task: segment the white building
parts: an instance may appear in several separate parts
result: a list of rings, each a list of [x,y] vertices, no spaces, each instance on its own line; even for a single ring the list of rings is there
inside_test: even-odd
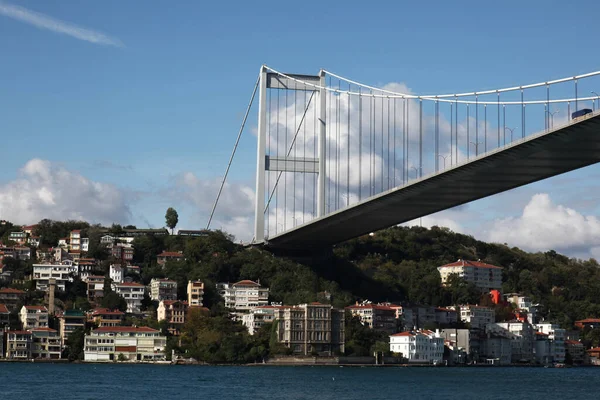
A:
[[[77,274],[77,266],[66,264],[33,264],[33,279],[36,283],[36,290],[48,291],[49,279],[53,277],[56,281],[56,290],[65,291],[66,282],[73,282],[73,274]]]
[[[535,328],[540,332],[547,335],[549,340],[551,361],[558,363],[564,363],[566,351],[565,348],[566,330],[560,328],[558,324],[544,323],[535,325]]]
[[[505,294],[504,298],[509,302],[513,304],[518,308],[516,309],[527,312],[528,322],[532,323],[536,322],[539,304],[535,304],[529,296],[527,296],[515,293]]]
[[[495,310],[491,308],[482,306],[474,305],[465,305],[459,306],[460,312],[460,317],[461,321],[469,323],[472,329],[484,329],[486,325],[495,322]]]
[[[91,362],[112,362],[120,359],[123,361],[158,361],[165,360],[165,355],[166,337],[161,335],[160,331],[147,327],[140,327],[118,326],[110,327],[106,326],[95,329],[89,334],[85,335],[84,354],[84,361]]]
[[[511,339],[512,354],[511,359],[512,363],[527,362],[532,362],[534,359],[534,350],[535,342],[533,326],[526,322],[502,322],[498,323],[488,324],[486,327],[486,332],[492,334],[496,334],[507,337]]]
[[[486,363],[497,365],[508,365],[511,363],[512,353],[512,346],[511,341],[508,337],[498,334],[491,334],[481,340],[480,349],[480,355],[482,359],[485,359]]]
[[[120,265],[121,264],[111,264],[109,268],[109,276],[112,281],[116,283],[122,283],[124,279],[125,272],[125,268]]]
[[[151,299],[155,301],[170,300],[177,300],[177,282],[172,280],[166,279],[162,279],[152,278],[150,285],[150,295]]]
[[[501,290],[502,286],[502,272],[503,268],[478,261],[471,261],[459,259],[458,261],[438,267],[442,282],[442,284],[446,284],[449,278],[453,274],[455,274],[467,281],[475,284],[475,286],[483,292],[488,292],[494,289]]]
[[[121,283],[113,283],[112,288],[118,295],[124,298],[127,304],[127,313],[139,313],[140,311],[142,301],[144,297],[145,290],[145,286],[141,284],[133,282],[125,282]]]
[[[89,250],[89,238],[81,238],[80,244],[81,243],[80,247],[82,252],[88,252]]]
[[[79,230],[72,230],[70,234],[70,250],[75,251],[81,251],[81,231]]]
[[[188,281],[187,289],[188,303],[190,307],[198,306],[203,307],[204,283],[200,281]]]
[[[443,362],[444,346],[444,338],[440,335],[439,331],[434,332],[426,330],[419,330],[415,331],[408,331],[402,332],[389,336],[390,340],[390,351],[394,353],[399,353],[411,363],[416,363],[439,364]]]
[[[49,316],[47,308],[44,306],[30,306],[26,305],[21,308],[19,315],[23,330],[30,330],[38,328],[44,328],[48,327],[48,318]]]
[[[256,307],[252,309],[249,313],[242,316],[242,321],[243,325],[247,327],[249,334],[252,335],[262,327],[265,323],[269,323],[274,321],[274,314],[275,306],[264,306],[262,307]]]
[[[268,297],[269,289],[261,287],[259,283],[249,280],[243,280],[239,282],[231,284],[227,283],[218,283],[217,286],[219,293],[225,300],[225,307],[233,310],[237,313],[246,313],[255,307],[260,307],[268,305]]]

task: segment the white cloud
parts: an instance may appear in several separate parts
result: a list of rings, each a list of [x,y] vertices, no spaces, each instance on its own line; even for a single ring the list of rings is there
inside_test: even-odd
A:
[[[586,252],[597,257],[600,253],[600,248],[596,246],[600,241],[600,220],[595,216],[586,216],[573,209],[553,203],[549,195],[545,193],[540,193],[534,195],[525,207],[521,216],[499,219],[495,220],[488,231],[484,233],[485,238],[490,241],[510,244],[531,251],[544,251],[552,249],[573,254]]]
[[[7,3],[0,0],[0,14],[5,16],[34,26],[40,29],[44,29],[73,37],[77,39],[97,44],[121,47],[125,45],[117,38],[109,36],[101,32],[85,28],[80,27],[71,23],[59,20],[44,14],[33,11],[23,7]]]
[[[26,163],[20,171],[17,179],[4,184],[0,185],[0,214],[2,218],[18,224],[27,224],[36,222],[44,218],[60,220],[77,219],[106,224],[116,222],[123,223],[128,221],[131,215],[125,193],[114,185],[92,181],[78,173],[70,171],[49,161],[38,159],[32,159]]]

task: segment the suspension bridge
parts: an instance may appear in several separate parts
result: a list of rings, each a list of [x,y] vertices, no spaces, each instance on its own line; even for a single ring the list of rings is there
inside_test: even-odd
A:
[[[262,65],[207,227],[209,227],[253,103],[258,91],[258,117],[255,220],[253,244],[263,244],[274,248],[301,249],[330,246],[349,239],[599,162],[600,158],[600,96],[592,89],[600,87],[600,71],[538,83],[498,89],[449,94],[417,95],[399,83],[376,87],[357,82],[325,70],[315,75],[287,74]]]

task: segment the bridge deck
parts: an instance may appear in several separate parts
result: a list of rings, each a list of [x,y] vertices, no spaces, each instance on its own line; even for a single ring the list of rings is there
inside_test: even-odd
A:
[[[551,131],[533,135],[515,142],[509,146],[489,152],[470,161],[434,175],[427,176],[410,184],[387,191],[346,208],[314,220],[268,239],[268,247],[298,249],[329,246],[365,234],[408,221],[534,182],[596,163],[600,161],[600,113]]]

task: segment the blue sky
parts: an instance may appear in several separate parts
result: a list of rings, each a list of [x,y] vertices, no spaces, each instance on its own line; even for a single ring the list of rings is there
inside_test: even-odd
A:
[[[578,2],[576,7],[553,1],[457,2],[376,2],[366,8],[365,2],[313,2],[293,3],[129,1],[88,2],[0,0],[0,129],[3,139],[3,167],[0,171],[0,217],[29,224],[42,215],[54,218],[80,217],[103,223],[117,222],[162,227],[167,206],[178,208],[181,228],[202,228],[206,222],[206,208],[226,163],[260,65],[264,63],[283,71],[314,74],[322,67],[361,82],[380,86],[394,82],[403,83],[415,93],[454,92],[519,85],[599,70],[600,54],[593,48],[600,35],[598,20],[600,4],[593,1]],[[511,241],[511,235],[493,236],[496,220],[514,218],[499,224],[523,224],[523,209],[529,204],[544,205],[560,214],[560,207],[569,208],[584,217],[581,246],[572,244],[561,249],[579,257],[600,253],[594,244],[600,237],[593,219],[599,211],[587,177],[599,175],[595,166],[429,218],[431,223],[452,220],[456,229],[487,239]],[[232,184],[252,187],[255,159],[254,135],[247,129],[231,173]],[[247,224],[242,215],[228,215],[228,207],[217,217],[217,224],[244,238]],[[528,244],[530,249],[545,249],[554,241]],[[40,18],[52,18],[56,24],[40,28]],[[536,194],[547,194],[550,204],[544,203]],[[41,194],[30,195],[41,186],[48,188]],[[519,245],[519,236],[510,244]]]

